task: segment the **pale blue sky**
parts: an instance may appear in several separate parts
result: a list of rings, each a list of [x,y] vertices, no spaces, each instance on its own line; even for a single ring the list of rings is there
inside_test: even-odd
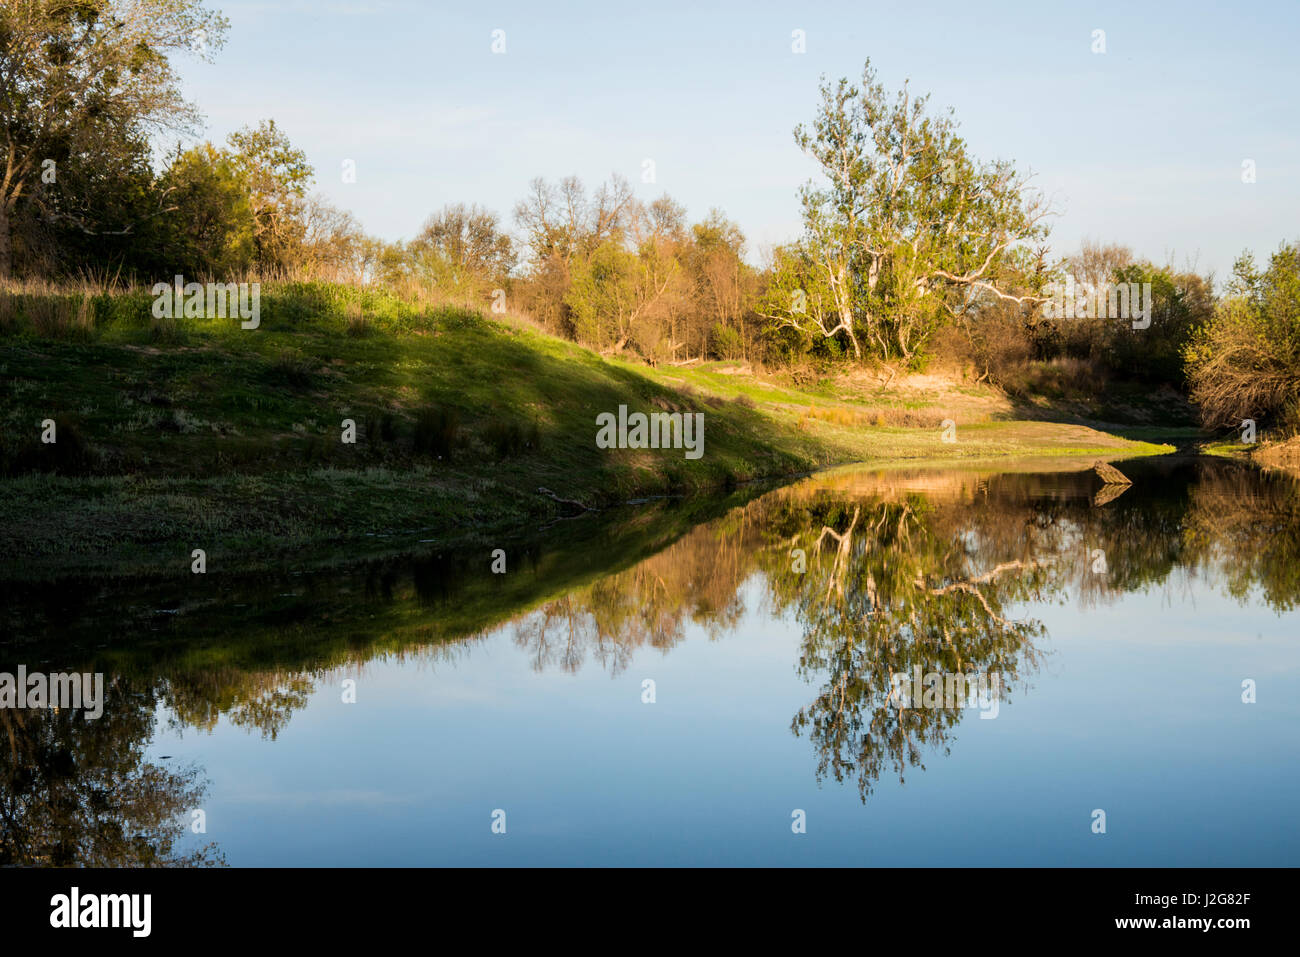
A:
[[[532,177],[576,174],[593,184],[617,170],[646,198],[669,192],[697,219],[716,205],[741,224],[754,249],[796,237],[799,229],[796,189],[814,170],[793,144],[791,128],[812,117],[820,74],[857,76],[869,55],[888,88],[908,79],[937,106],[952,106],[977,157],[1007,157],[1032,170],[1062,211],[1052,231],[1054,250],[1068,253],[1084,237],[1128,243],[1144,256],[1212,269],[1222,278],[1243,247],[1267,254],[1283,240],[1300,238],[1300,114],[1297,96],[1300,2],[1279,0],[1219,8],[1209,3],[971,3],[881,2],[423,3],[412,0],[214,0],[232,23],[226,46],[214,64],[182,63],[186,93],[205,111],[212,140],[262,118],[274,118],[316,166],[319,190],[355,213],[369,232],[391,239],[411,237],[428,214],[446,202],[475,201],[499,212],[513,227],[511,211]],[[791,53],[791,32],[805,30],[807,53]],[[492,54],[492,30],[505,30],[506,53]],[[342,183],[343,160],[356,161],[357,183]],[[1257,183],[1241,182],[1245,158],[1257,164]],[[655,161],[656,183],[640,182],[645,158]],[[1105,30],[1107,53],[1091,52],[1095,29]]]

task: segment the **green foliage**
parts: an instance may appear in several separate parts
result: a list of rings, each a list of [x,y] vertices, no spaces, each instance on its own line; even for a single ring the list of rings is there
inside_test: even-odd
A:
[[[712,353],[722,359],[737,359],[743,355],[744,347],[743,339],[739,330],[718,323],[713,327],[712,336]]]
[[[616,241],[610,240],[597,247],[588,259],[575,265],[572,283],[563,300],[569,308],[577,340],[595,347],[625,344],[630,332],[630,324],[637,306],[637,257]]]
[[[162,235],[159,265],[188,277],[227,277],[244,274],[253,264],[256,250],[254,242],[257,230],[247,177],[234,156],[207,143],[177,154],[160,180],[159,188],[167,197],[172,210],[159,227]]]
[[[274,120],[264,120],[255,128],[244,128],[228,137],[232,160],[243,176],[253,223],[253,241],[257,265],[264,271],[292,266],[304,241],[303,200],[314,174],[304,152],[291,146],[286,135],[276,125]]]
[[[194,37],[204,37],[204,51],[221,46],[228,23],[195,0],[156,0],[53,3],[42,0],[9,0],[0,9],[0,150],[6,157],[6,173],[0,185],[0,279],[10,277],[15,249],[21,254],[33,252],[29,228],[55,235],[70,226],[96,233],[115,228],[121,237],[140,224],[144,209],[137,203],[143,132],[154,128],[192,128],[199,115],[180,95],[171,56],[194,51]],[[69,191],[43,188],[57,181],[59,164],[63,165]]]
[[[823,358],[841,355],[840,340],[848,331],[839,328],[833,335],[823,335],[820,330],[833,328],[838,321],[835,315],[837,304],[824,272],[818,267],[813,250],[804,242],[776,248],[765,288],[755,307],[758,313],[766,319],[764,334],[770,355],[779,362],[792,363],[806,355]]]
[[[980,163],[970,156],[951,117],[927,115],[927,96],[913,97],[905,87],[891,100],[867,61],[860,88],[845,79],[821,85],[822,102],[811,129],[801,126],[795,129],[795,142],[823,168],[824,186],[807,185],[801,192],[805,233],[800,251],[790,259],[791,273],[778,276],[778,301],[766,313],[780,325],[790,325],[810,336],[841,339],[855,357],[914,358],[947,316],[966,312],[997,297],[1006,281],[1003,265],[1018,246],[1045,237],[1045,202],[1026,188],[1028,180],[1007,161]],[[815,283],[809,292],[810,307],[802,312],[787,299],[792,283]]]
[[[1195,329],[1212,314],[1213,302],[1209,281],[1194,273],[1178,273],[1167,267],[1157,267],[1149,263],[1140,263],[1117,269],[1113,279],[1118,283],[1150,284],[1152,291],[1151,326],[1146,329],[1134,329],[1131,322],[1110,322],[1111,335],[1107,364],[1116,373],[1133,379],[1182,385],[1184,381],[1184,351]]]
[[[516,217],[525,233],[527,256],[523,273],[511,294],[523,311],[550,331],[606,351],[634,353],[653,364],[711,357],[748,358],[757,333],[752,308],[760,281],[757,271],[744,262],[744,237],[738,226],[714,208],[704,220],[688,227],[685,208],[666,195],[644,204],[634,198],[626,182],[616,177],[590,197],[578,179],[570,177],[555,185],[536,179],[532,194],[516,207]],[[718,328],[730,330],[719,337]]]
[[[1199,405],[1206,425],[1237,427],[1245,417],[1278,424],[1290,431],[1300,427],[1300,244],[1285,244],[1271,257],[1267,268],[1260,272],[1249,253],[1238,259],[1226,298],[1218,304],[1211,318],[1196,330],[1184,351],[1193,400]]]

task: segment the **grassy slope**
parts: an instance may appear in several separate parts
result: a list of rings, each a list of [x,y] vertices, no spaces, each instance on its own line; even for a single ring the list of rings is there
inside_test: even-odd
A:
[[[536,489],[599,507],[643,496],[685,493],[853,461],[974,459],[998,456],[1091,455],[1112,459],[1167,450],[1073,425],[958,420],[957,442],[945,444],[927,415],[882,418],[879,401],[870,409],[817,387],[806,391],[723,373],[716,367],[658,371],[614,360],[517,326],[451,310],[425,314],[381,296],[312,286],[263,291],[261,328],[244,332],[235,321],[183,320],[175,324],[150,320],[147,296],[97,300],[94,324],[33,329],[20,318],[0,332],[0,461],[5,518],[0,524],[0,577],[41,577],[78,572],[187,573],[191,548],[205,548],[210,569],[321,565],[366,552],[393,551],[420,541],[484,540],[552,520],[566,509]],[[705,413],[705,455],[692,462],[679,450],[602,450],[595,447],[595,416],[623,403],[635,411],[673,410]],[[40,444],[40,421],[59,422],[59,443]],[[342,419],[358,423],[357,445],[339,442]],[[912,428],[875,423],[913,420],[927,424]]]

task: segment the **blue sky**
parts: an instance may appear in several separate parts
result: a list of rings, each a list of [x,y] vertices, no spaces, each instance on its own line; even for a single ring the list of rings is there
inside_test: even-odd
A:
[[[1057,201],[1052,247],[1065,254],[1085,238],[1124,242],[1144,256],[1226,273],[1244,247],[1263,254],[1300,235],[1300,108],[1297,93],[1300,4],[1287,0],[1216,9],[1211,3],[876,3],[423,3],[412,0],[214,0],[232,24],[216,63],[181,62],[185,91],[208,117],[204,137],[219,141],[242,125],[273,117],[316,166],[318,190],[356,214],[367,230],[390,240],[412,236],[429,213],[448,202],[476,200],[512,222],[511,211],[533,177],[577,174],[592,184],[618,171],[647,199],[668,191],[697,219],[717,205],[742,226],[755,254],[800,232],[796,189],[816,171],[793,144],[792,128],[811,119],[820,75],[857,77],[867,56],[891,90],[907,79],[937,107],[952,107],[976,156],[1013,158]],[[1105,30],[1106,53],[1092,53],[1093,30]],[[343,161],[356,161],[356,183],[342,183]],[[492,53],[493,30],[505,31],[505,54]],[[1256,183],[1242,183],[1242,162],[1256,163]],[[795,29],[806,34],[806,54],[791,52]],[[654,161],[655,183],[641,182],[645,159]]]

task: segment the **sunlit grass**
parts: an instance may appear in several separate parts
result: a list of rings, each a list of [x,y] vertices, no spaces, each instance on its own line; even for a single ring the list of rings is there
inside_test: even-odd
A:
[[[244,331],[236,319],[155,320],[147,290],[68,298],[93,303],[93,323],[79,304],[79,335],[43,334],[20,296],[0,334],[0,472],[8,511],[0,532],[1,561],[83,569],[133,563],[142,568],[170,567],[205,543],[220,560],[244,567],[302,549],[331,553],[361,539],[415,529],[443,541],[544,522],[556,516],[557,504],[538,487],[595,508],[642,497],[731,488],[762,477],[787,476],[845,462],[1083,453],[1112,457],[1168,450],[1076,426],[986,420],[886,394],[847,402],[822,382],[805,390],[717,368],[646,367],[608,358],[521,326],[459,309],[413,304],[384,293],[318,284],[268,284],[262,291],[260,328]],[[595,447],[595,416],[622,405],[641,411],[670,408],[705,416],[705,455],[692,461],[679,450],[603,450]],[[57,422],[59,443],[40,443],[41,422]],[[949,417],[957,422],[957,442],[942,442],[940,424]],[[356,444],[341,442],[345,418],[356,426]]]

